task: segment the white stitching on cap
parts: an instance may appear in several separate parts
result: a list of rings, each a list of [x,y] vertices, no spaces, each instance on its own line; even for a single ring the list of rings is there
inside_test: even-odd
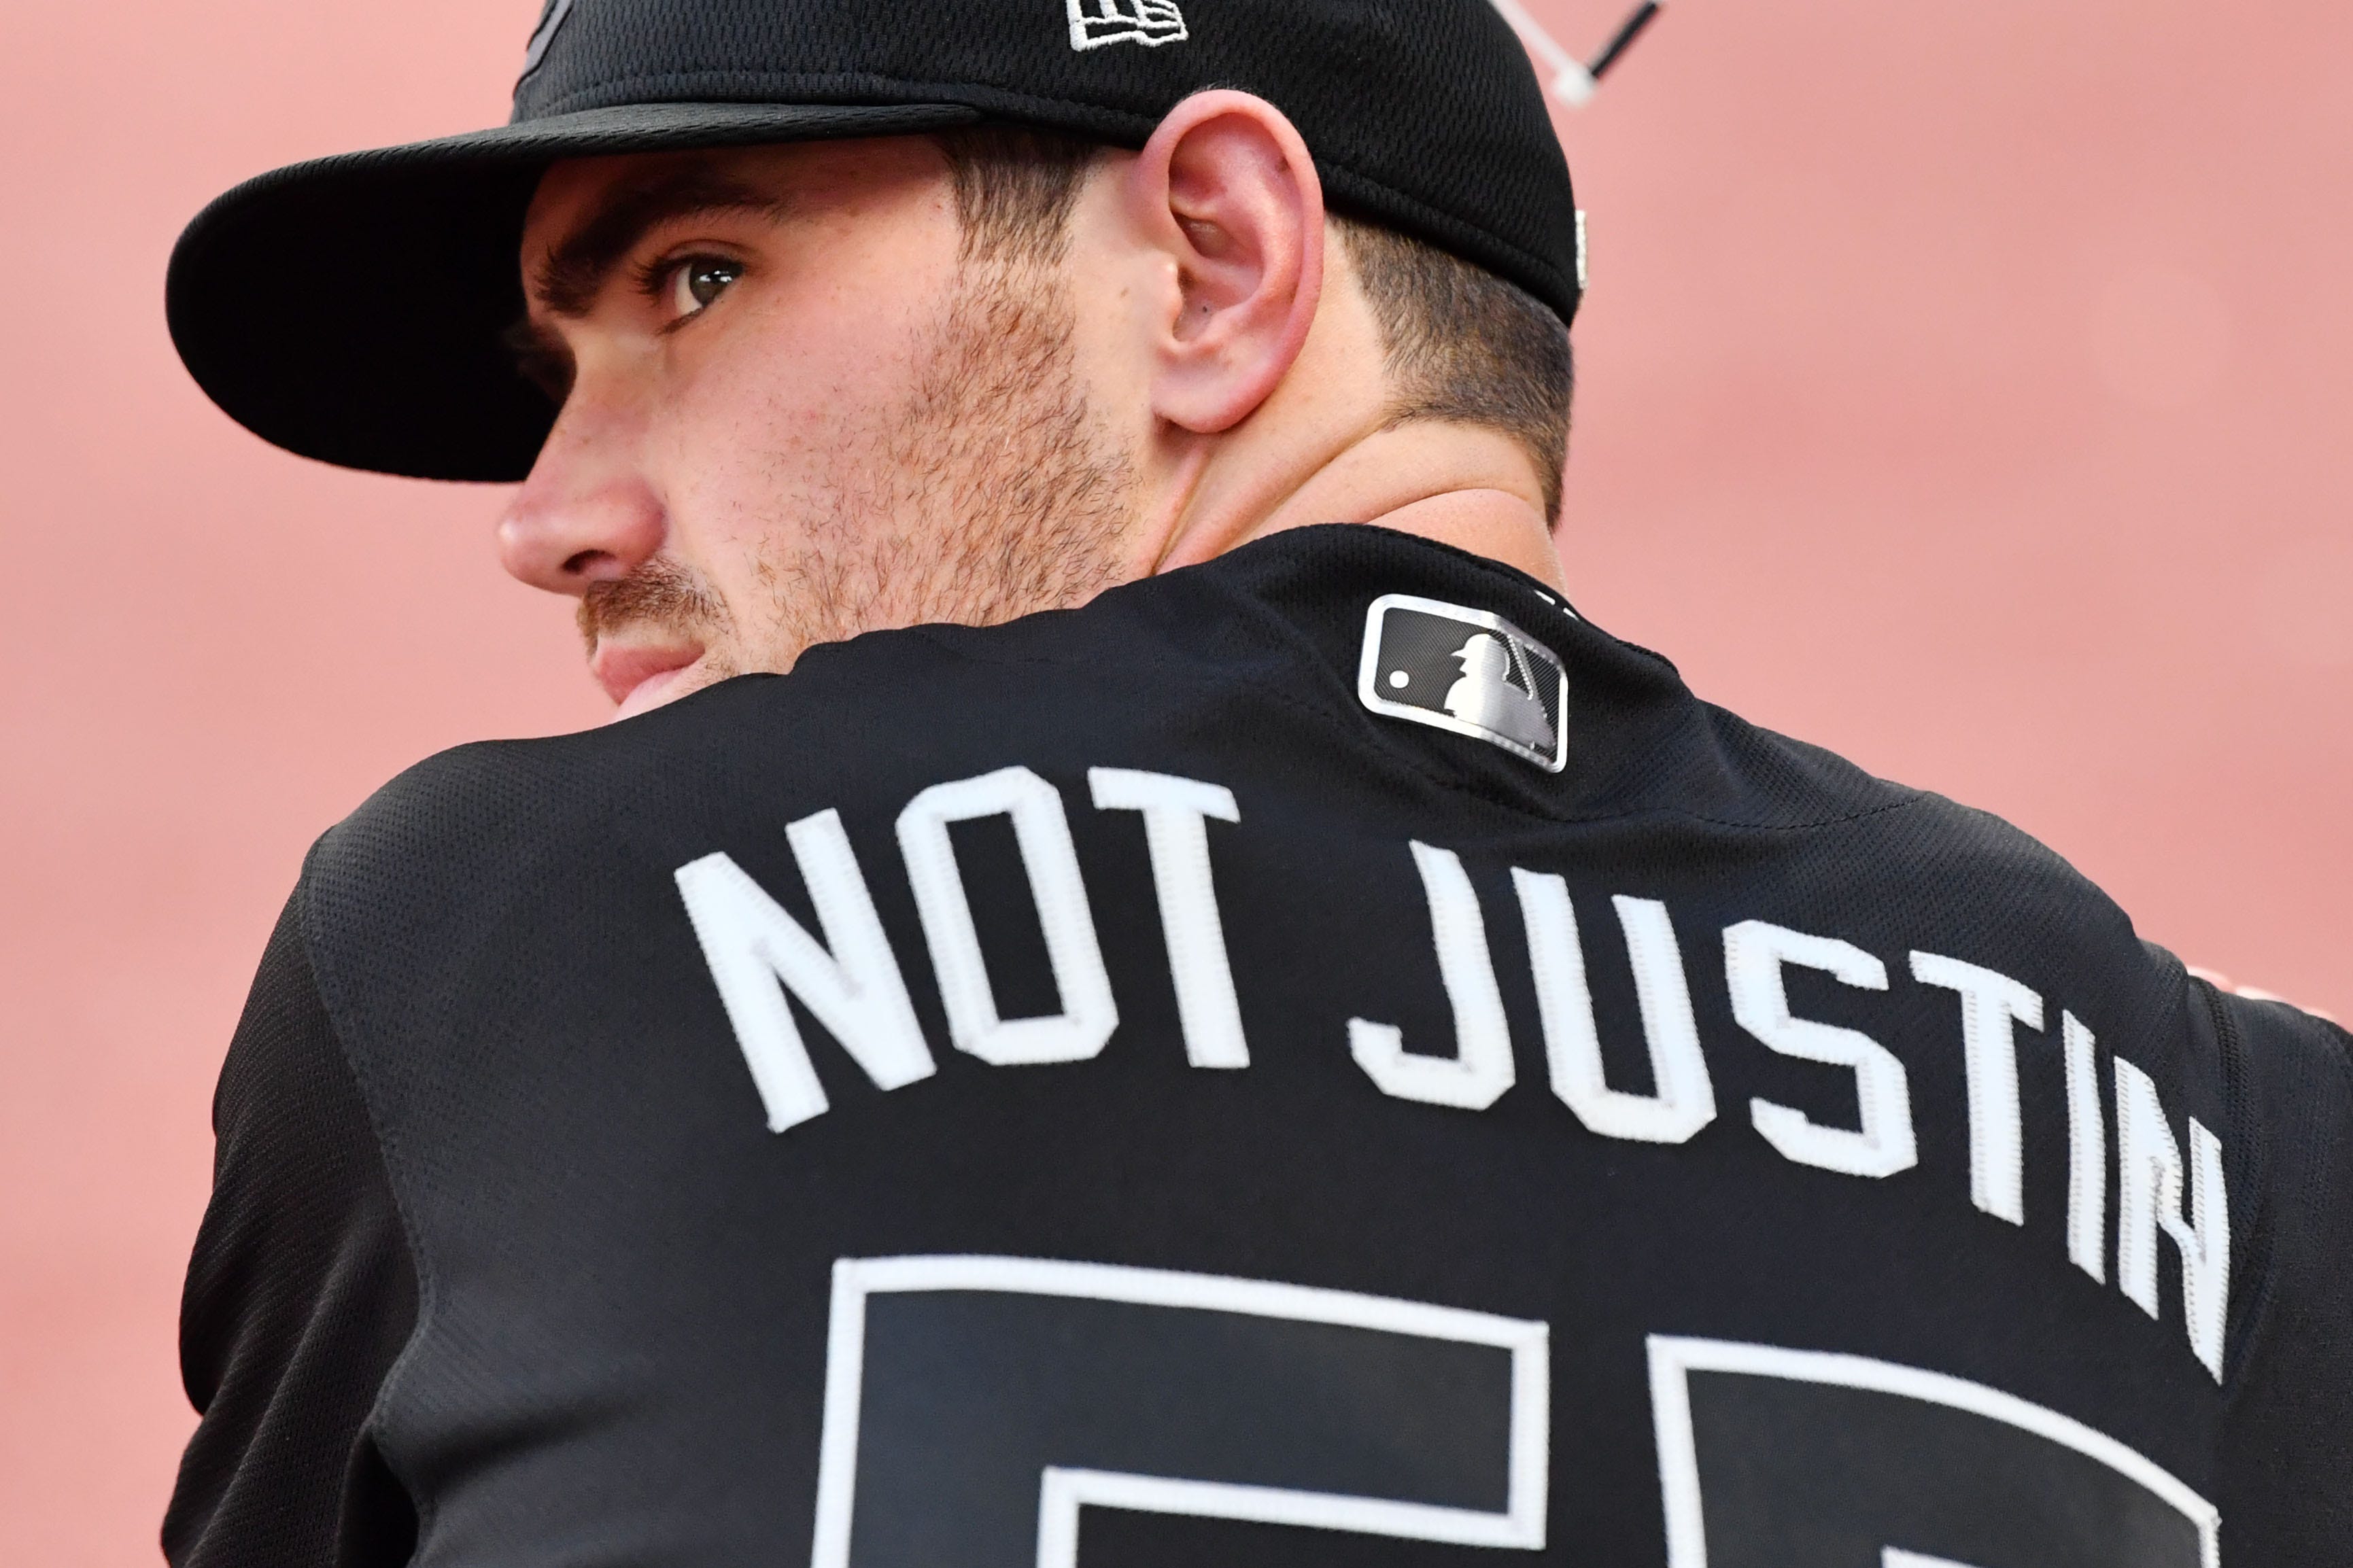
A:
[[[1083,51],[1123,41],[1134,41],[1150,47],[1185,40],[1189,37],[1185,18],[1176,0],[1067,0],[1071,46],[1074,50]]]

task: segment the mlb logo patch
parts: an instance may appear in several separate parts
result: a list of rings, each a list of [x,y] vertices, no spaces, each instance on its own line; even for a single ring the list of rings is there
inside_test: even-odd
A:
[[[1565,668],[1555,654],[1510,622],[1494,614],[1412,595],[1388,595],[1377,599],[1368,610],[1359,671],[1358,696],[1370,711],[1481,739],[1556,773],[1567,763],[1566,711],[1567,685]]]

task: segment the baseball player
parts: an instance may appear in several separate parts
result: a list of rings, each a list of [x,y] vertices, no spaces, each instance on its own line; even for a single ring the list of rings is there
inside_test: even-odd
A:
[[[497,531],[511,572],[576,600],[590,667],[624,721],[584,735],[465,747],[418,764],[319,839],[269,947],[219,1084],[216,1186],[188,1275],[182,1354],[199,1422],[163,1531],[178,1566],[776,1564],[818,1568],[1610,1564],[1703,1568],[2191,1568],[2353,1563],[2353,1040],[2324,1022],[2196,981],[2055,856],[1999,822],[1742,722],[1574,611],[1555,542],[1581,264],[1569,178],[1525,51],[1487,0],[552,0],[530,42],[508,126],[267,174],[208,207],[174,256],[169,318],[189,370],[229,415],[290,452],[383,473],[519,482]]]

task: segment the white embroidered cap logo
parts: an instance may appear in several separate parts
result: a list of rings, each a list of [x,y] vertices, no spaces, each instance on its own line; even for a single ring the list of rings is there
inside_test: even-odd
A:
[[[1564,771],[1567,760],[1567,675],[1559,658],[1512,623],[1491,613],[1412,595],[1388,595],[1377,599],[1368,610],[1358,678],[1358,698],[1370,711],[1482,739],[1553,773]]]
[[[1129,40],[1150,47],[1187,39],[1186,20],[1176,0],[1067,0],[1071,47],[1081,51]]]

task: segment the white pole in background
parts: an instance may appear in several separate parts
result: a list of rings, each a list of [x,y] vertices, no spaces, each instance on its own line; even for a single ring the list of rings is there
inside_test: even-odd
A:
[[[1598,82],[1589,70],[1535,20],[1516,0],[1492,0],[1496,9],[1521,36],[1532,53],[1551,74],[1550,89],[1573,108],[1581,106],[1591,99]]]
[[[1491,0],[1497,11],[1512,26],[1551,77],[1549,89],[1567,105],[1579,108],[1593,98],[1599,80],[1662,9],[1662,0],[1644,0],[1623,22],[1590,64],[1579,60],[1553,37],[1517,0]]]

